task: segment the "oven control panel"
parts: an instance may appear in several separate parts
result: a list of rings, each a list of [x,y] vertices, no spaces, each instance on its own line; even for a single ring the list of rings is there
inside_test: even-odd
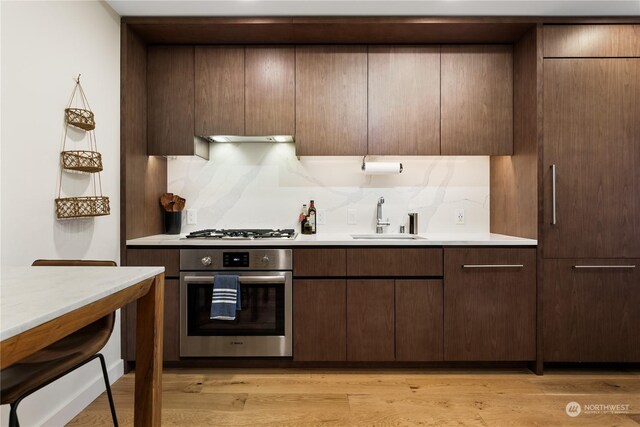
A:
[[[282,271],[292,270],[292,249],[276,249],[272,248],[264,249],[248,248],[230,249],[219,249],[208,248],[204,249],[180,249],[180,271],[220,271],[229,270],[238,271],[249,270]]]
[[[249,252],[223,252],[223,267],[226,268],[232,267],[241,268],[245,268],[250,266],[249,261]]]

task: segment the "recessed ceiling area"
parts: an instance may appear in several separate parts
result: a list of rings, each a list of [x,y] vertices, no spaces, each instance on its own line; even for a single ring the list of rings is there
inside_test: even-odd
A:
[[[483,0],[405,0],[401,1],[375,0],[237,0],[176,1],[172,0],[105,0],[120,16],[191,16],[195,17],[200,16],[640,16],[640,0],[597,1],[571,0],[552,1],[510,0],[487,1]]]

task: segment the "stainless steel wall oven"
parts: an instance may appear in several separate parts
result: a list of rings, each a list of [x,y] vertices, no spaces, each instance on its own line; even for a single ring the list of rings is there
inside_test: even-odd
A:
[[[292,356],[292,254],[290,249],[254,249],[184,249],[180,251],[180,357],[219,357],[240,356],[251,357]],[[219,274],[237,275],[240,288],[241,310],[237,312],[235,320],[211,320],[210,315],[214,277]]]

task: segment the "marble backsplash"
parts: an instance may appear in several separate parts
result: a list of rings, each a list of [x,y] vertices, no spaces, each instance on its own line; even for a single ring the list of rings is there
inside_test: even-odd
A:
[[[362,157],[296,157],[294,144],[288,143],[263,144],[251,143],[217,143],[210,146],[210,162],[194,157],[175,157],[168,160],[168,190],[187,199],[186,209],[197,209],[197,225],[186,225],[186,212],[183,216],[183,233],[206,228],[299,228],[297,221],[302,204],[314,198],[317,209],[326,211],[326,224],[318,226],[318,233],[370,233],[375,231],[376,205],[380,196],[384,196],[383,216],[392,222],[385,233],[398,233],[400,224],[408,226],[408,212],[419,212],[419,233],[438,234],[489,234],[489,156],[382,157],[370,156],[366,160],[401,161],[405,169],[400,175],[365,175],[361,170]],[[455,209],[465,210],[465,225],[456,225]],[[355,209],[357,225],[348,225],[348,209]]]

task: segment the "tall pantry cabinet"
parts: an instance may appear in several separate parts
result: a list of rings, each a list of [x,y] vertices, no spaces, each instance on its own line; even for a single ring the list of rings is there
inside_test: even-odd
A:
[[[593,25],[559,26],[544,27],[545,46],[543,94],[543,202],[544,210],[542,232],[543,256],[543,344],[545,361],[570,362],[639,362],[640,355],[640,243],[640,26]],[[628,38],[615,37],[621,31],[626,31]]]

